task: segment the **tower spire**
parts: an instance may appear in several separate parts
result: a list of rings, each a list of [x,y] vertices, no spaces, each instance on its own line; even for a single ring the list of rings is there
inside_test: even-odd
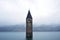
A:
[[[32,20],[32,17],[29,9],[28,12],[27,18],[31,18]]]

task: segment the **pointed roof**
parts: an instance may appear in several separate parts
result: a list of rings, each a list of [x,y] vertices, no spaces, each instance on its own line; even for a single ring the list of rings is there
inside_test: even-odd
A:
[[[32,20],[32,17],[29,9],[28,12],[27,18],[31,18]]]

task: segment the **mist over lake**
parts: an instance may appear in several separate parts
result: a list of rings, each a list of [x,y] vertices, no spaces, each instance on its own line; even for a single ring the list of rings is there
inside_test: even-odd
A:
[[[43,25],[39,26],[33,26],[33,32],[49,32],[60,31],[60,25]],[[26,32],[26,26],[22,25],[7,25],[9,26],[5,25],[7,26],[0,26],[0,32]]]

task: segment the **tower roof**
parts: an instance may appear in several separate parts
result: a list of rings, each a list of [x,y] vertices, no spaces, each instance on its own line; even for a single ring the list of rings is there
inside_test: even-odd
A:
[[[32,17],[29,9],[28,12],[27,18],[31,18],[32,20]]]

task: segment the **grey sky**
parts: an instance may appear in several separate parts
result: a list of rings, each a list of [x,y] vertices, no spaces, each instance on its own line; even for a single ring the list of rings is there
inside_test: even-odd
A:
[[[25,19],[27,15],[28,10],[30,9],[31,11],[32,17],[33,15],[33,23],[37,25],[45,24],[49,25],[47,24],[60,24],[60,0],[0,0],[0,25],[7,25],[20,24],[25,24],[26,19],[25,21]]]

